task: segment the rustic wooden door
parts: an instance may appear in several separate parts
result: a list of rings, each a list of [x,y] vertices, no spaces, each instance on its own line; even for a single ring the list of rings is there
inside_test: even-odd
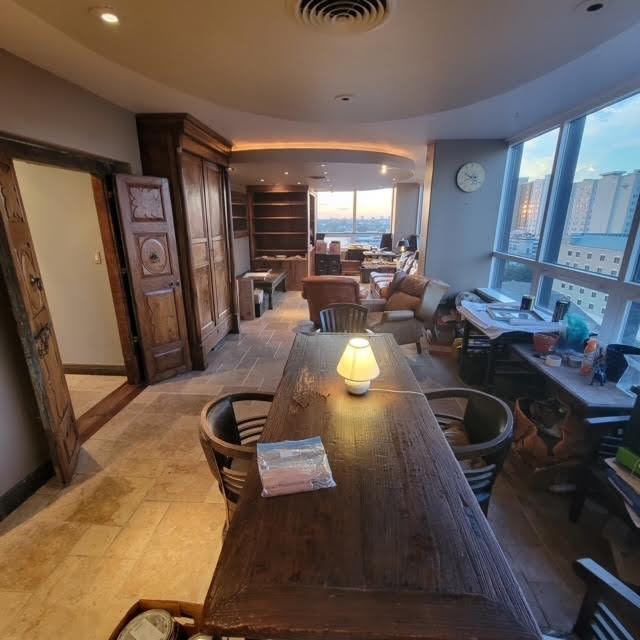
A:
[[[54,467],[63,482],[68,483],[72,477],[80,447],[79,435],[52,322],[27,220],[11,158],[0,152],[0,260],[12,307],[25,353],[43,428],[47,435]]]
[[[125,243],[130,281],[133,294],[141,348],[148,382],[153,383],[191,369],[187,331],[174,225],[167,178],[131,176],[119,174],[115,178],[118,206]]]
[[[231,315],[231,299],[230,276],[228,269],[226,229],[224,213],[222,173],[217,165],[206,161],[204,165],[207,208],[209,215],[209,239],[214,281],[216,325]]]

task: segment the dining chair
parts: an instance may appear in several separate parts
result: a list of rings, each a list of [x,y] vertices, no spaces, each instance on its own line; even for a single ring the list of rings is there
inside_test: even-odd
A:
[[[257,442],[263,430],[267,415],[256,415],[253,405],[245,406],[246,416],[238,419],[238,402],[262,402],[271,403],[274,397],[273,393],[253,392],[242,392],[216,398],[205,405],[201,413],[199,432],[200,442],[211,471],[225,500],[226,514],[225,533],[238,503],[246,478],[249,463],[255,454]]]
[[[640,596],[634,591],[591,559],[580,559],[573,562],[574,571],[586,584],[586,591],[571,635],[552,636],[543,635],[544,640],[561,637],[569,639],[590,640],[594,638],[604,640],[632,640],[640,637]]]
[[[346,303],[334,303],[325,308],[320,311],[320,326],[321,332],[344,333],[365,333],[368,313],[368,308],[361,305]]]
[[[470,444],[450,446],[458,462],[471,461],[481,461],[480,466],[461,468],[485,515],[487,515],[493,486],[509,451],[513,436],[513,415],[508,405],[499,398],[477,390],[465,388],[444,388],[426,392],[425,396],[430,402],[435,400],[466,401],[466,406],[462,415],[434,411],[438,423],[444,432],[454,422],[462,423]]]

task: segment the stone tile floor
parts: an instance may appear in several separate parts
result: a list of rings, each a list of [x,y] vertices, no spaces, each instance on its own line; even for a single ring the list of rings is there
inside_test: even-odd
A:
[[[127,382],[126,376],[102,375],[66,374],[65,377],[70,394],[72,404],[76,418],[78,418],[115,390]]]
[[[275,391],[295,335],[292,330],[306,315],[306,304],[297,292],[276,295],[276,309],[242,326],[243,334],[229,337],[211,356],[207,371],[191,373],[148,388],[84,444],[74,481],[64,489],[53,479],[0,524],[0,637],[6,640],[25,639],[105,640],[128,606],[141,597],[203,602],[221,546],[224,507],[199,445],[197,430],[199,410],[211,397],[238,389],[256,388]],[[587,555],[601,561],[607,557],[589,513],[578,526],[567,523],[567,498],[527,490],[506,470],[495,488],[489,519],[542,627],[569,629],[577,611],[582,589],[569,566],[574,558]],[[413,346],[403,348],[416,375],[424,388],[459,385],[451,359],[417,355]]]

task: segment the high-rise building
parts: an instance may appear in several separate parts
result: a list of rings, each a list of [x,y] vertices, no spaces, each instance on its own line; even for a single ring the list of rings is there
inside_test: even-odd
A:
[[[565,235],[583,234],[586,231],[598,182],[598,179],[586,179],[579,182],[574,183],[572,189],[568,207],[567,220],[565,227]]]
[[[550,180],[550,176],[548,175],[541,179],[529,180],[526,178],[520,178],[516,195],[515,209],[516,213],[513,224],[513,230],[525,232],[538,236],[541,230],[543,209],[546,201]]]

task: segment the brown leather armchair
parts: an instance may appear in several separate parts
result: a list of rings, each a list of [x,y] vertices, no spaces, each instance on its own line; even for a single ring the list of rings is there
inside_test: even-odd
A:
[[[422,276],[414,275],[406,278],[399,283],[397,293],[385,301],[385,307],[382,314],[370,314],[372,321],[371,329],[376,333],[392,333],[399,345],[415,343],[418,353],[422,352],[421,339],[426,331],[432,329],[435,321],[436,310],[448,288],[447,284],[438,280],[426,278]],[[395,297],[400,297],[400,307],[395,300]]]
[[[338,276],[310,276],[302,279],[302,297],[307,300],[309,311],[309,317],[316,327],[320,328],[320,311],[335,303],[344,303],[361,304],[359,284],[353,278]]]

